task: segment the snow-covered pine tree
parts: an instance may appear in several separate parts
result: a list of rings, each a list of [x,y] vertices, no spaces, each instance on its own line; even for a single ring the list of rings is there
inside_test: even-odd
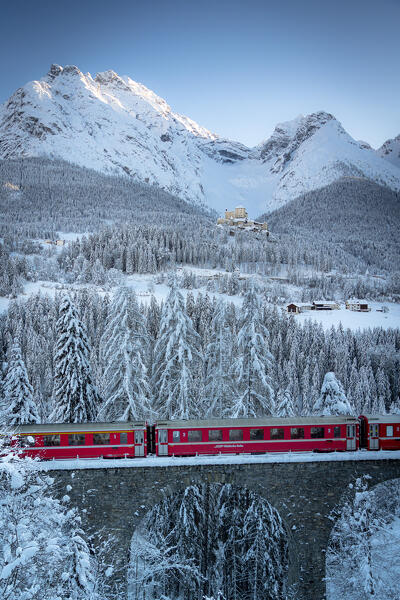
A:
[[[315,415],[329,416],[332,415],[350,415],[354,414],[354,409],[350,404],[344,392],[343,386],[340,383],[333,372],[327,372],[322,385],[320,396],[314,406],[313,411]]]
[[[90,364],[89,365],[90,348],[85,329],[69,296],[65,296],[61,303],[56,327],[57,333],[54,362],[54,379],[53,396],[54,408],[50,417],[53,422],[86,422],[95,420],[98,414],[99,402],[99,395],[93,381]]]
[[[33,463],[19,458],[18,455],[9,456],[0,456],[0,473],[2,484],[0,488],[0,597],[4,600],[41,600],[45,598],[49,600],[61,599],[66,600],[104,600],[104,595],[97,593],[98,586],[94,584],[94,570],[96,559],[90,555],[88,546],[85,540],[76,509],[70,509],[66,506],[67,496],[61,501],[53,496],[53,479],[35,469]]]
[[[85,599],[102,600],[96,596],[95,591],[96,586],[95,575],[96,566],[94,557],[85,538],[85,534],[81,527],[81,518],[75,513],[70,510],[69,517],[71,521],[70,526],[68,552],[64,565],[65,571],[68,575],[68,579],[65,575],[65,580],[69,595],[67,600],[78,600]]]
[[[206,414],[207,418],[217,417],[230,416],[229,411],[231,406],[234,393],[232,374],[232,334],[226,320],[226,302],[220,301],[217,306],[216,311],[212,320],[210,330],[210,340],[205,353],[206,368],[205,387],[205,395],[208,408]]]
[[[231,409],[231,417],[248,417],[274,414],[274,395],[271,377],[273,357],[269,351],[269,334],[263,323],[260,302],[254,287],[251,285],[244,298],[242,309],[241,327],[238,334],[238,356],[235,367],[235,383],[237,391]]]
[[[100,412],[101,418],[124,421],[149,418],[152,413],[150,405],[150,391],[144,357],[146,350],[146,343],[145,330],[136,300],[126,287],[120,287],[117,291],[111,304],[108,322],[100,342],[100,348],[101,362],[104,370],[102,388],[102,392],[105,402]]]
[[[374,490],[369,491],[366,479],[357,479],[355,485],[351,484],[350,489],[350,498],[343,506],[339,515],[335,514],[336,520],[327,554],[327,588],[338,597],[348,598],[352,600],[361,600],[369,598],[378,598],[376,584],[379,579],[379,574],[374,571],[371,539],[375,531],[379,529],[380,524],[376,514]]]
[[[293,417],[295,414],[293,403],[293,399],[290,387],[289,385],[287,388],[282,391],[279,391],[277,395],[275,415],[278,417]]]
[[[7,374],[4,381],[3,388],[3,408],[4,412],[1,416],[2,421],[10,425],[33,423],[40,423],[38,411],[33,398],[33,389],[29,382],[26,368],[21,353],[19,342],[15,340],[11,349]]]
[[[195,383],[195,377],[202,369],[202,357],[199,350],[200,342],[199,336],[194,329],[192,321],[186,314],[183,297],[177,287],[176,278],[172,278],[170,291],[163,307],[159,335],[154,350],[152,383],[156,409],[159,416],[170,419],[187,418],[193,418],[199,414],[199,400]]]

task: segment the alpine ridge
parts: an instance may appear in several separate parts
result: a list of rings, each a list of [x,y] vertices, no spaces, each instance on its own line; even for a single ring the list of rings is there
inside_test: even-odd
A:
[[[381,147],[378,151],[381,156],[396,166],[400,168],[400,134],[392,139],[387,140]]]
[[[202,127],[189,118],[175,113],[165,101],[143,85],[109,70],[92,77],[89,73],[84,74],[75,66],[52,65],[47,75],[20,88],[0,107],[0,159],[42,156],[64,160],[108,174],[123,174],[139,182],[156,185],[190,202],[208,206],[218,211],[237,203],[245,204],[251,216],[274,209],[303,194],[348,176],[369,179],[396,191],[400,190],[400,163],[391,160],[395,153],[384,146],[377,152],[363,142],[354,141],[332,114],[321,111],[277,125],[271,137],[254,148],[222,138]]]

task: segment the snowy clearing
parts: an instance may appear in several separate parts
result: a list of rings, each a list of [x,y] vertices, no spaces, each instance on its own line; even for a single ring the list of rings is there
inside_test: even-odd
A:
[[[157,457],[153,456],[145,458],[123,459],[92,459],[56,460],[36,463],[39,470],[67,470],[109,468],[132,468],[186,466],[241,464],[289,463],[335,462],[352,461],[385,460],[395,459],[400,461],[400,451],[360,451],[356,452],[331,453],[327,454],[305,453],[271,453],[264,455],[229,455],[186,457]]]
[[[370,312],[364,313],[347,310],[342,306],[340,310],[335,310],[307,311],[294,316],[299,323],[303,323],[308,319],[321,323],[326,330],[334,326],[338,326],[340,322],[346,330],[346,328],[353,330],[380,327],[387,329],[400,327],[400,304],[376,302],[368,302],[371,308]],[[376,311],[385,305],[390,311],[386,313]]]
[[[341,323],[345,329],[358,330],[377,327],[385,329],[394,328],[400,328],[400,304],[385,302],[369,302],[370,312],[364,313],[347,310],[343,303],[340,310],[306,311],[293,317],[302,325],[308,319],[321,323],[326,330]],[[158,302],[165,301],[170,289],[166,282],[167,278],[166,274],[141,274],[136,273],[131,275],[121,274],[121,284],[125,285],[135,291],[140,302],[149,303],[152,295]],[[101,294],[108,293],[112,296],[118,287],[107,288],[86,283],[80,284],[76,283],[70,284],[60,282],[39,280],[35,282],[27,282],[24,286],[24,292],[18,296],[19,300],[40,292],[54,297],[55,293],[78,291],[84,289],[90,289]],[[179,288],[185,299],[189,291],[196,297],[200,293],[205,294],[207,290],[207,281],[211,281],[227,275],[226,270],[186,266],[176,268],[178,276],[182,275],[184,271],[193,273],[198,279],[199,288],[193,289]],[[213,291],[208,291],[209,296],[231,302],[238,306],[242,304],[243,297],[239,295],[231,295],[223,294]],[[259,283],[267,283],[272,278],[253,274],[239,273],[239,279],[246,279],[250,278]],[[10,298],[0,297],[0,314],[8,309]],[[286,290],[296,296],[301,289],[286,283]],[[155,283],[163,275],[166,283]],[[383,306],[387,307],[388,313],[380,312]],[[280,307],[285,313],[287,303]],[[75,237],[82,235],[73,233],[68,235]]]

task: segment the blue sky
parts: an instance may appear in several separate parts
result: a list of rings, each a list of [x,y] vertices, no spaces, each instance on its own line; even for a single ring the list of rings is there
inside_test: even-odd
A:
[[[268,137],[277,123],[321,109],[333,113],[353,137],[367,141],[376,147],[388,138],[400,134],[400,0],[325,0],[245,1],[207,0],[196,2],[189,0],[105,1],[79,0],[46,2],[41,0],[0,0],[0,103],[18,87],[30,80],[42,78],[52,63],[77,65],[82,71],[92,73],[112,69],[144,84],[165,99],[174,110],[188,116],[219,135],[253,145]]]

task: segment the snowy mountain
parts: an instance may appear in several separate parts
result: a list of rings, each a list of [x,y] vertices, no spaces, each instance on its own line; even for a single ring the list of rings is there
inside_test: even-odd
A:
[[[400,134],[394,138],[388,140],[378,149],[378,153],[384,158],[396,166],[400,168]]]
[[[83,74],[77,67],[52,65],[48,74],[40,80],[31,82],[16,91],[0,108],[0,159],[15,158],[23,156],[44,156],[66,160],[107,174],[125,174],[139,182],[154,184],[188,201],[207,205],[219,211],[239,203],[245,204],[251,216],[273,209],[302,194],[332,182],[344,176],[356,176],[372,179],[395,190],[400,190],[400,169],[384,159],[366,144],[352,139],[333,116],[324,112],[319,112],[278,125],[270,139],[251,149],[240,143],[222,139],[185,116],[174,113],[165,101],[141,84],[110,71],[98,74],[93,78],[89,73]]]

